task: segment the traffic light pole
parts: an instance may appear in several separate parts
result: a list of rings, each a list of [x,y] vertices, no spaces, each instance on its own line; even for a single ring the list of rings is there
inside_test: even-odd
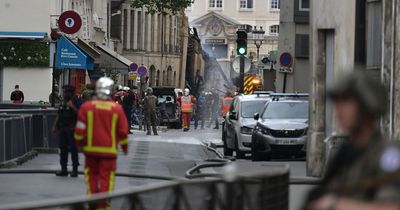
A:
[[[245,61],[245,57],[244,55],[240,55],[240,73],[239,78],[240,88],[239,93],[244,93],[244,75]]]

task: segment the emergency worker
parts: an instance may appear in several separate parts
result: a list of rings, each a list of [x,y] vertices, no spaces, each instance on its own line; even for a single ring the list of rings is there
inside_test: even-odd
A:
[[[178,103],[180,104],[181,114],[182,119],[183,131],[189,131],[190,127],[190,123],[193,111],[194,111],[194,107],[196,103],[196,99],[194,96],[190,95],[190,90],[187,88],[184,89],[184,95],[179,98],[178,99]]]
[[[225,97],[222,101],[221,105],[221,109],[224,119],[226,116],[226,115],[230,108],[231,104],[233,100],[231,92],[227,92]]]
[[[96,96],[94,100],[84,103],[80,109],[78,115],[78,120],[75,127],[75,138],[77,145],[83,148],[83,152],[85,156],[85,167],[84,171],[87,188],[87,193],[90,195],[98,193],[112,192],[114,187],[115,181],[116,162],[118,151],[118,145],[121,145],[124,154],[126,155],[128,151],[128,139],[127,141],[128,130],[127,121],[123,109],[121,105],[112,101],[112,90],[114,83],[110,78],[102,77],[96,82]],[[102,201],[97,203],[97,209],[110,209],[109,201]]]
[[[71,152],[71,158],[73,169],[71,173],[71,177],[78,177],[78,168],[79,164],[78,155],[78,151],[75,143],[73,137],[74,127],[76,123],[78,110],[81,104],[80,99],[74,95],[75,89],[72,85],[67,85],[63,87],[63,100],[58,110],[58,112],[53,129],[53,133],[57,133],[59,138],[60,160],[61,170],[56,172],[56,176],[68,176],[67,163],[68,165],[68,153]]]
[[[399,209],[400,205],[400,150],[398,146],[390,143],[381,135],[379,127],[379,120],[386,112],[387,90],[380,84],[379,79],[373,79],[367,76],[365,72],[356,72],[337,80],[338,81],[328,92],[328,96],[332,99],[337,119],[342,131],[349,136],[348,142],[344,143],[328,166],[326,173],[320,186],[311,191],[305,204],[303,209],[312,210],[362,210],[375,209],[384,210]]]
[[[206,96],[204,91],[203,90],[197,100],[196,105],[195,123],[195,129],[199,128],[198,127],[198,122],[201,121],[201,129],[204,129],[205,120],[206,104]]]
[[[153,132],[154,135],[158,135],[156,123],[157,120],[156,115],[157,97],[153,95],[153,89],[150,87],[146,89],[146,95],[144,99],[144,109],[145,119],[147,126],[147,135],[151,135],[151,131],[150,128],[152,128]]]

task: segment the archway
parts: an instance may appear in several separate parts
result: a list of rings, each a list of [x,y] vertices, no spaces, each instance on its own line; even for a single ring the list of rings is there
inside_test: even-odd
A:
[[[149,86],[151,87],[155,85],[156,83],[155,84],[156,78],[155,79],[156,75],[156,69],[154,65],[152,65],[150,66],[149,75]]]

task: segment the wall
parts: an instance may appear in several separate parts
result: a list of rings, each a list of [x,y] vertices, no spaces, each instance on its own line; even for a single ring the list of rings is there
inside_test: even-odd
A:
[[[354,64],[355,27],[355,1],[339,0],[319,0],[311,2],[311,12],[310,25],[311,29],[310,40],[311,51],[310,56],[310,61],[312,73],[312,82],[310,102],[310,125],[308,142],[307,165],[307,174],[310,176],[321,176],[323,169],[325,157],[323,140],[331,134],[325,133],[326,129],[325,112],[326,105],[325,100],[326,83],[325,74],[326,69],[325,62],[325,33],[327,29],[334,31],[333,62],[333,71],[334,77],[327,81],[334,81],[334,78],[344,72],[353,70]],[[335,124],[332,119],[331,123],[333,126],[332,131],[337,131]]]
[[[3,81],[2,100],[9,101],[11,92],[13,91],[16,84],[20,84],[20,88],[24,93],[25,101],[40,101],[38,100],[48,101],[48,98],[51,91],[52,81],[52,68],[22,68],[10,67],[6,67],[2,70],[0,70],[3,76]]]
[[[50,4],[51,0],[37,0],[33,1],[21,0],[0,0],[0,20],[2,20],[0,26],[0,31],[7,31],[30,32],[45,32],[50,33]]]

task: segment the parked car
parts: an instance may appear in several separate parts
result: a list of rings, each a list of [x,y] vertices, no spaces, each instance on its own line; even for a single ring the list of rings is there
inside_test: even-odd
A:
[[[154,87],[153,90],[153,94],[157,97],[158,101],[157,106],[158,111],[159,121],[161,125],[167,125],[168,127],[179,128],[181,127],[179,108],[177,105],[177,95],[175,91],[177,89],[173,87]]]
[[[234,150],[237,158],[244,158],[246,153],[251,153],[251,136],[253,132],[253,129],[256,124],[256,120],[253,119],[254,114],[260,112],[263,108],[266,103],[272,99],[268,94],[263,95],[261,94],[254,95],[240,95],[235,97],[232,103],[224,123],[223,130],[224,155],[232,156]]]
[[[254,115],[254,118],[257,122],[252,135],[251,145],[252,159],[254,161],[262,159],[270,159],[271,155],[288,156],[304,156],[306,153],[306,148],[308,125],[309,104],[307,99],[282,99],[280,100],[275,100],[268,102],[263,111]]]

